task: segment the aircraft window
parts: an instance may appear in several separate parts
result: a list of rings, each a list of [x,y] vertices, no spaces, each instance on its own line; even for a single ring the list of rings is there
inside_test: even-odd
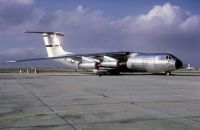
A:
[[[172,59],[169,55],[169,59],[171,60]]]
[[[166,55],[166,59],[169,59],[168,55],[167,57]]]

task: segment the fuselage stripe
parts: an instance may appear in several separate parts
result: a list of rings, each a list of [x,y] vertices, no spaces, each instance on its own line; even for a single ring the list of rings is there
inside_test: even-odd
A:
[[[58,47],[60,45],[44,45],[47,47]]]

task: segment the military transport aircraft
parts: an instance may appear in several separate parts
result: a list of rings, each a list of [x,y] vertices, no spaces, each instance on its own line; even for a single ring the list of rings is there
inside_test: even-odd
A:
[[[63,36],[64,36],[62,33],[58,32],[47,32],[29,31],[25,31],[25,33],[37,33],[42,34],[47,52],[48,56],[49,57],[39,58],[21,60],[9,61],[7,62],[11,63],[29,61],[42,60],[53,59],[64,64],[69,67],[76,69],[90,70],[91,71],[100,76],[103,74],[120,74],[120,72],[141,72],[160,73],[164,73],[167,75],[171,75],[171,72],[182,67],[183,66],[182,62],[178,58],[171,54],[167,53],[149,53],[127,52],[114,52],[102,53],[80,54],[75,54],[70,52],[64,51],[64,50],[61,45],[60,38],[58,37]]]

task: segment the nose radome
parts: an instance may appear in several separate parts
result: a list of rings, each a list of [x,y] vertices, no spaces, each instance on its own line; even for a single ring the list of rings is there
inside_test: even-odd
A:
[[[176,70],[177,69],[178,69],[182,67],[183,66],[183,62],[182,64],[181,60],[177,59],[175,63]]]

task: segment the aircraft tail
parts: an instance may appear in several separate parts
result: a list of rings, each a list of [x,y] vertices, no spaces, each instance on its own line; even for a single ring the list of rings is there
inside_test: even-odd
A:
[[[65,55],[70,54],[72,53],[68,52],[64,51],[64,50],[61,45],[60,36],[65,36],[62,33],[58,32],[42,32],[28,31],[24,31],[24,33],[38,33],[42,34],[44,41],[48,56],[49,57],[53,57]]]

